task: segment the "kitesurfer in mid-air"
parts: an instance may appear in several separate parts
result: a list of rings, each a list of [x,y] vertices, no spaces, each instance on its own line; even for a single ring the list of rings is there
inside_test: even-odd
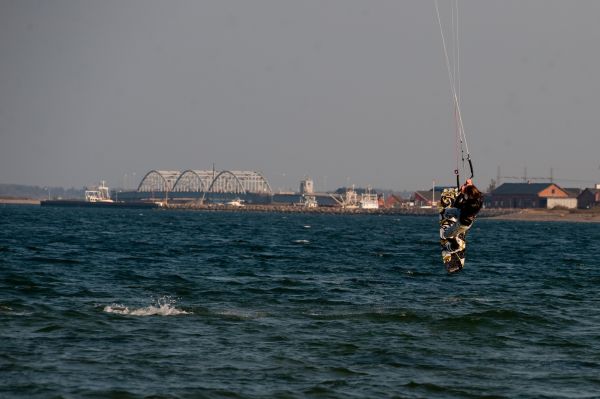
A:
[[[471,227],[475,219],[483,204],[483,195],[472,182],[472,179],[467,179],[466,183],[460,187],[460,192],[456,198],[452,207],[445,210],[446,217],[451,216],[456,217],[456,222],[445,231],[444,237],[447,241],[446,246],[446,255],[448,255],[465,249],[464,235]]]

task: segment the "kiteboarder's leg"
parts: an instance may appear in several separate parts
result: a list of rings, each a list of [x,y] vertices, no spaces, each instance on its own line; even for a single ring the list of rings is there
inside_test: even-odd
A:
[[[452,253],[464,250],[466,245],[465,243],[464,236],[471,226],[466,226],[457,221],[454,225],[450,226],[445,232],[445,238],[447,241],[446,246],[446,250],[448,253]]]
[[[456,208],[453,207],[443,208],[443,213],[442,215],[443,219],[446,219],[455,220],[457,223],[460,216],[460,210]]]

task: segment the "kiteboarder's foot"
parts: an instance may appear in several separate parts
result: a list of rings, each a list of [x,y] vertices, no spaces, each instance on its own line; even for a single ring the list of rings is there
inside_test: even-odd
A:
[[[447,251],[442,251],[442,258],[444,263],[446,263],[450,262],[452,255],[452,253]]]

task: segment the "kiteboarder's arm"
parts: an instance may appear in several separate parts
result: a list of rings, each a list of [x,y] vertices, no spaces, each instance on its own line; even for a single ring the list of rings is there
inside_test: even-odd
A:
[[[461,206],[460,223],[467,226],[471,225],[475,219],[482,206],[482,200],[479,198],[471,198],[464,200]]]
[[[464,207],[465,203],[465,198],[463,192],[459,193],[457,197],[455,198],[453,206],[454,207],[458,209],[462,209]]]

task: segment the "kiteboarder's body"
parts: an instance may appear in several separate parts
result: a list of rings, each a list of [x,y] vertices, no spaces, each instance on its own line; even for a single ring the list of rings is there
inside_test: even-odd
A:
[[[456,217],[456,223],[445,230],[444,237],[447,241],[446,248],[446,253],[450,254],[464,249],[465,243],[462,238],[472,225],[483,204],[483,197],[481,193],[472,182],[469,178],[466,183],[461,188],[460,193],[456,198],[452,207],[445,210],[445,215]]]

